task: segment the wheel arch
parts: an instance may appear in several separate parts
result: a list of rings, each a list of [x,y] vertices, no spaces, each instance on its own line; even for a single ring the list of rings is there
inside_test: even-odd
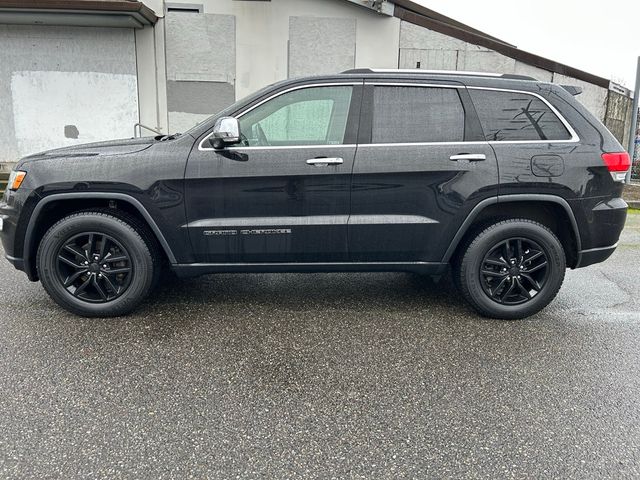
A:
[[[81,192],[79,193],[69,193],[53,194],[45,197],[36,204],[31,214],[25,231],[23,249],[24,269],[31,281],[38,280],[35,262],[35,255],[43,233],[39,229],[40,219],[46,209],[54,204],[59,205],[73,205],[74,201],[81,200],[86,201],[81,208],[71,208],[68,213],[93,207],[102,208],[110,201],[117,201],[125,204],[143,220],[152,232],[170,263],[177,263],[175,256],[159,227],[142,203],[130,195],[122,193],[100,192]],[[95,201],[95,205],[90,204]]]
[[[536,194],[514,194],[494,197],[479,202],[472,210],[458,230],[445,253],[442,261],[446,263],[455,258],[467,235],[472,234],[476,228],[490,221],[505,218],[512,218],[516,216],[538,221],[550,228],[560,239],[566,254],[569,267],[574,268],[580,263],[581,241],[577,222],[574,214],[568,202],[563,198],[556,195]],[[562,219],[568,221],[568,225],[562,222]]]

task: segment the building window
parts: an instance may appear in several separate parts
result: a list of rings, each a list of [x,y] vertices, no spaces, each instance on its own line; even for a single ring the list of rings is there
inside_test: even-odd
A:
[[[166,3],[166,13],[172,12],[185,13],[203,13],[203,4],[171,3]]]

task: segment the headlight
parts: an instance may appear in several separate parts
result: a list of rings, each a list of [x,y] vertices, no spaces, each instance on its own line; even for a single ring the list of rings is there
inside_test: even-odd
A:
[[[20,187],[26,175],[26,171],[15,171],[11,171],[8,181],[7,189],[15,191]]]

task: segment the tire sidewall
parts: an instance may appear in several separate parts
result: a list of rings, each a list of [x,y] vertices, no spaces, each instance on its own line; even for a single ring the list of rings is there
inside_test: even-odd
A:
[[[153,277],[153,264],[149,248],[133,227],[114,217],[98,213],[84,213],[70,216],[55,224],[44,236],[39,247],[36,260],[39,278],[45,289],[54,300],[63,307],[77,314],[90,317],[101,316],[117,316],[128,312],[139,304],[150,289]],[[110,235],[119,241],[129,253],[132,268],[130,284],[124,293],[115,299],[104,303],[90,303],[74,297],[62,284],[57,273],[57,254],[64,243],[72,236],[87,232],[93,232]]]
[[[472,300],[483,314],[497,318],[512,319],[527,317],[536,313],[550,303],[556,295],[563,281],[566,268],[566,260],[562,245],[553,233],[541,225],[527,221],[517,221],[501,224],[497,224],[482,232],[472,243],[465,254],[461,274],[461,279],[464,283]],[[503,305],[491,299],[483,288],[480,275],[481,265],[486,254],[500,242],[512,237],[520,237],[532,240],[539,244],[547,257],[548,276],[542,290],[530,300],[522,304],[516,305]]]

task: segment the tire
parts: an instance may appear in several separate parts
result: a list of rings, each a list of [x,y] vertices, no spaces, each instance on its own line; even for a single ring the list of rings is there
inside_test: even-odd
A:
[[[101,210],[78,212],[61,219],[46,232],[39,246],[36,259],[38,274],[44,288],[54,301],[69,312],[86,317],[114,317],[124,315],[135,309],[145,298],[159,276],[157,250],[136,220],[121,212],[111,214]]]
[[[468,240],[462,247],[458,261],[454,263],[455,282],[467,302],[481,315],[492,318],[513,320],[528,317],[540,311],[554,299],[563,283],[566,267],[565,253],[561,243],[554,233],[542,224],[526,219],[508,219],[490,225]]]

